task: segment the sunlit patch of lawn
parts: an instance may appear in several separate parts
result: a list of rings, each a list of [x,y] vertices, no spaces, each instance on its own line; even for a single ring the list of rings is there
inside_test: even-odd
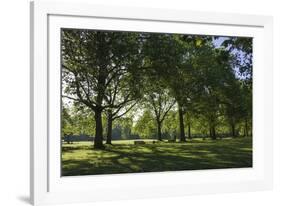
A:
[[[223,168],[239,168],[252,167],[252,138],[247,138],[229,138],[221,140],[204,140],[198,139],[185,143],[173,143],[161,142],[153,144],[152,142],[142,145],[134,145],[132,140],[117,141],[113,141],[113,145],[106,145],[106,150],[93,150],[93,142],[75,142],[72,144],[63,144],[62,149],[62,176],[84,175],[105,174],[127,173],[144,172],[175,171],[180,170],[218,169]]]

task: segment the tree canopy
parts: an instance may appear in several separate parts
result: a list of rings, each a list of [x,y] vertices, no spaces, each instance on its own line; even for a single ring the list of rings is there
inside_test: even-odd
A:
[[[186,136],[191,137],[192,130],[195,135],[207,135],[215,140],[219,134],[228,133],[234,137],[241,134],[248,136],[251,129],[252,111],[252,38],[240,37],[223,37],[176,34],[83,30],[75,29],[62,29],[62,71],[63,135],[71,133],[86,133],[94,137],[94,147],[102,150],[105,135],[108,145],[117,130],[128,138],[157,138],[161,140],[165,138],[174,139],[178,137],[182,142],[186,141]],[[78,125],[88,125],[83,129],[75,129]],[[219,46],[214,43],[219,40],[222,42]]]

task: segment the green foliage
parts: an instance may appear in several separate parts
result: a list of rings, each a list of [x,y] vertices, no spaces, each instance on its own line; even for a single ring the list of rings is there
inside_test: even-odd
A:
[[[94,116],[92,112],[86,108],[84,107],[80,107],[78,108],[74,107],[70,109],[63,107],[62,112],[62,138],[67,135],[77,135],[86,134],[90,136],[94,136],[95,134],[95,125]]]
[[[141,115],[136,123],[133,128],[133,132],[134,134],[138,134],[140,137],[141,138],[156,138],[157,131],[154,118],[152,115],[151,111],[147,110],[145,110],[142,115]]]
[[[178,114],[177,112],[172,110],[172,111],[169,112],[163,123],[163,132],[166,133],[169,139],[174,139],[175,136],[178,136],[179,127],[179,123]]]
[[[114,122],[114,128],[118,128],[120,132],[121,139],[130,139],[132,132],[133,122],[131,118],[129,117],[122,117],[118,119]]]
[[[245,38],[233,37],[224,41],[223,44],[229,51],[235,53],[236,57],[236,65],[239,69],[240,77],[241,75],[248,84],[252,84],[252,80],[253,66],[252,62],[253,52],[253,38]]]
[[[134,137],[162,139],[162,137],[171,139],[176,137],[184,140],[190,130],[192,134],[209,135],[215,139],[218,134],[232,134],[232,136],[238,136],[242,134],[249,137],[252,121],[252,38],[225,37],[221,47],[217,48],[212,41],[218,37],[191,35],[129,32],[99,31],[86,30],[64,29],[62,33],[62,66],[63,112],[62,117],[63,127],[62,134],[81,134],[96,135],[101,145],[104,134],[107,134],[107,139],[118,136],[125,140]],[[71,99],[70,103],[65,103],[65,99]]]

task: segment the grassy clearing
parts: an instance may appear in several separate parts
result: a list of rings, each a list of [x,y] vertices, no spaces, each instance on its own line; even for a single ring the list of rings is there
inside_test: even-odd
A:
[[[229,138],[221,140],[195,140],[185,143],[169,143],[163,142],[154,144],[150,143],[143,145],[134,145],[132,140],[113,141],[113,145],[106,145],[106,150],[93,150],[92,142],[76,142],[73,144],[63,144],[62,151],[62,176],[84,175],[103,174],[129,173],[142,172],[155,172],[166,171],[189,170],[210,169],[231,168],[237,168],[252,167],[252,138],[236,138],[234,139]]]

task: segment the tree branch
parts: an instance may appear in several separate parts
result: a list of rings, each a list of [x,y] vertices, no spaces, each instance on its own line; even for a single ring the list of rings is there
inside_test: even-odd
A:
[[[135,103],[130,106],[126,111],[119,115],[112,118],[114,120],[123,116],[129,112],[137,103],[136,101]],[[113,116],[117,114],[118,113],[113,113],[115,114],[111,116]]]

